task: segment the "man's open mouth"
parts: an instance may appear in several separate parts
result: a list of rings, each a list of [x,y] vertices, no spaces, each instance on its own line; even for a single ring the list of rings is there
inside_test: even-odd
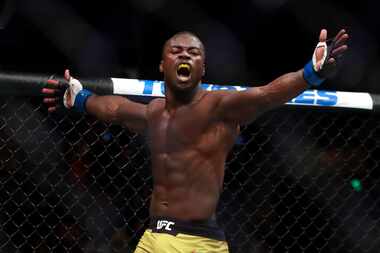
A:
[[[183,64],[179,64],[177,68],[177,75],[181,77],[189,77],[191,73],[191,67],[190,65],[186,63],[181,63]]]

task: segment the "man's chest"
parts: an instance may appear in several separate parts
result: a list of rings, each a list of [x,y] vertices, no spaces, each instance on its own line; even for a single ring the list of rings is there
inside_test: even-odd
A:
[[[172,152],[179,151],[185,148],[206,146],[204,142],[211,144],[211,142],[215,141],[217,137],[215,135],[220,127],[220,125],[210,111],[195,107],[196,108],[181,108],[172,113],[170,113],[164,110],[156,115],[150,120],[149,127],[148,136],[151,148],[159,152]]]

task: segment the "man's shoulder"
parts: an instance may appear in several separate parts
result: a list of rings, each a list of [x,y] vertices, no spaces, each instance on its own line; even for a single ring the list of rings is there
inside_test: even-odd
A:
[[[164,106],[165,102],[165,98],[155,98],[151,100],[148,104],[148,106],[153,108],[161,106]]]
[[[218,90],[216,91],[207,91],[207,96],[206,96],[208,100],[206,101],[209,103],[218,104],[218,102],[220,102],[222,98],[231,94],[232,93],[231,91],[223,90]]]
[[[233,93],[237,91],[231,90],[213,90],[211,91],[207,91],[210,97],[213,97],[215,99],[220,98],[222,97]]]
[[[162,111],[165,107],[165,99],[163,98],[155,98],[149,102],[147,106],[148,108],[148,117],[154,114],[156,114]]]

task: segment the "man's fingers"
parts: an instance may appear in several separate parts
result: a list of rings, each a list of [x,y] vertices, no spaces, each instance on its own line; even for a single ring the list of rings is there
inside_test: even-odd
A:
[[[59,82],[58,80],[50,79],[48,80],[47,81],[47,86],[53,88],[54,88],[58,86]]]
[[[55,97],[56,98],[45,98],[44,97],[43,102],[47,104],[55,103],[59,101],[59,98]]]
[[[68,83],[71,79],[69,70],[67,68],[64,73],[64,78],[68,82],[63,81],[60,81],[52,79],[47,80],[47,87],[43,88],[41,91],[44,95],[48,95],[43,100],[44,103],[47,104],[48,108],[48,112],[53,112],[57,110],[62,102],[62,98],[63,94],[68,87],[69,87]]]
[[[342,55],[348,48],[348,46],[346,45],[342,45],[344,46],[341,46],[335,49],[331,52],[331,56],[335,58],[336,57]]]
[[[46,81],[46,87],[52,89],[65,89],[69,87],[68,83],[64,81],[60,81],[52,79],[50,79]]]
[[[44,88],[40,91],[44,94],[51,95],[56,94],[57,90],[57,89],[48,88]]]
[[[328,64],[335,64],[336,62],[337,61],[333,58],[331,58],[328,60]]]
[[[63,106],[63,104],[59,103],[55,104],[48,105],[48,111],[51,112],[57,111],[61,109]]]
[[[344,33],[346,34],[344,34],[339,37],[335,39],[335,47],[341,46],[341,45],[345,44],[349,37],[348,34]]]
[[[319,40],[321,42],[325,42],[327,39],[327,31],[326,29],[322,29],[320,33]]]
[[[57,110],[57,107],[55,106],[50,107],[48,108],[48,112],[53,112]]]
[[[334,41],[337,41],[341,36],[342,38],[342,35],[346,34],[346,31],[343,29],[341,29],[336,36],[335,35]]]

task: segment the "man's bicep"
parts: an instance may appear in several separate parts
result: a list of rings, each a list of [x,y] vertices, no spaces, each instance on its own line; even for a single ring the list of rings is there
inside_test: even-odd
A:
[[[230,121],[235,121],[241,124],[245,124],[250,122],[256,118],[263,110],[264,112],[266,102],[265,101],[266,99],[264,93],[260,87],[256,87],[254,88],[250,88],[244,91],[232,91],[224,92],[221,95],[217,110],[220,116],[224,119]]]
[[[146,113],[147,107],[146,105],[134,102],[124,97],[120,96],[113,95],[101,96],[93,95],[88,98],[86,104],[86,111],[90,114],[96,117],[100,120],[124,125],[128,127],[132,130],[139,132],[143,131],[146,126]]]
[[[140,133],[144,133],[146,129],[147,125],[147,110],[148,106],[145,104],[135,102],[126,99],[119,107],[117,113],[118,121],[129,128],[131,130]]]

